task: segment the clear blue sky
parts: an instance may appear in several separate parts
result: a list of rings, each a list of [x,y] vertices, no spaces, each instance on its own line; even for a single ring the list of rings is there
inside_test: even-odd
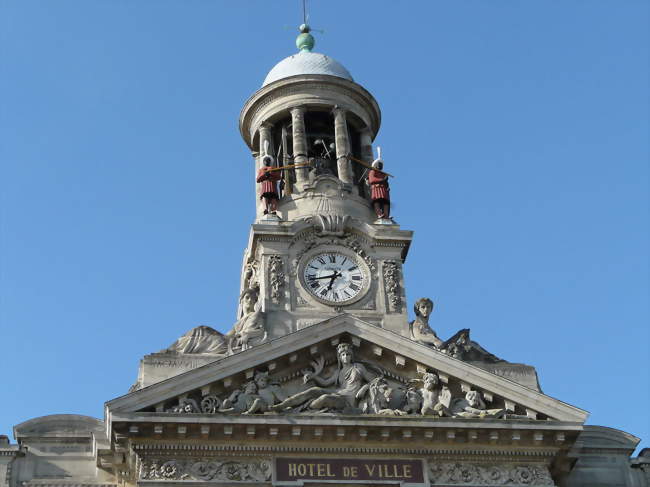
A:
[[[409,307],[417,297],[430,296],[437,304],[431,323],[444,338],[463,327],[471,327],[474,338],[496,355],[536,366],[545,393],[592,412],[588,422],[622,429],[650,442],[647,407],[650,403],[648,281],[648,15],[647,0],[443,1],[312,0],[311,24],[318,29],[316,50],[340,60],[378,100],[384,113],[379,139],[393,182],[396,221],[416,234],[405,268]],[[139,357],[166,347],[189,328],[205,323],[225,332],[234,322],[241,260],[254,212],[253,162],[236,128],[240,108],[275,63],[294,52],[295,27],[300,23],[299,1],[141,0],[5,0],[0,2],[2,213],[0,434],[11,434],[12,426],[32,417],[54,413],[77,413],[101,417],[103,402],[125,393],[136,377]]]

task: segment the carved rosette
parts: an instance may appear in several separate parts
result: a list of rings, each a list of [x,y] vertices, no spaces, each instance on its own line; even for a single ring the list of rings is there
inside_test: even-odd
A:
[[[265,482],[271,480],[272,468],[271,459],[252,459],[245,461],[240,461],[229,459],[194,458],[196,459],[148,459],[141,461],[139,480],[189,480],[218,482],[219,481],[252,481]]]
[[[490,465],[475,464],[471,463],[439,462],[429,459],[429,479],[431,485],[511,486],[555,486],[547,467],[543,465],[514,465],[510,464]]]
[[[285,283],[285,274],[283,270],[283,260],[281,256],[277,255],[272,255],[269,259],[269,273],[270,295],[273,303],[278,304],[281,302],[283,295],[283,290]]]
[[[400,284],[400,272],[401,268],[399,263],[392,260],[384,261],[383,268],[384,288],[385,288],[387,299],[391,310],[397,313],[401,312],[402,306],[402,302]]]

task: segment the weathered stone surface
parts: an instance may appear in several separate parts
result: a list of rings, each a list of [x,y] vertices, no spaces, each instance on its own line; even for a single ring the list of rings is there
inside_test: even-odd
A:
[[[20,447],[19,455],[14,459],[8,484],[11,487],[17,487],[21,485],[60,485],[71,484],[82,485],[115,484],[115,478],[107,472],[97,469],[96,450],[108,447],[104,422],[97,419],[79,415],[50,415],[29,420],[14,427],[14,435]]]
[[[571,457],[578,460],[568,476],[568,484],[572,487],[624,487],[637,485],[641,486],[648,485],[648,478],[644,479],[640,476],[635,476],[630,464],[630,457],[639,442],[639,438],[619,430],[598,426],[585,426],[574,446],[570,453]]]

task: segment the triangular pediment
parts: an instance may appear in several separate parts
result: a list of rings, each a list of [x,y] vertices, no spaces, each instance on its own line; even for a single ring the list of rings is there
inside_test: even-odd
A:
[[[584,411],[485,370],[454,358],[390,331],[375,326],[350,315],[344,314],[336,317],[117,398],[106,403],[107,422],[114,415],[122,417],[130,413],[209,414],[241,414],[249,405],[253,414],[288,414],[306,412],[329,412],[345,414],[421,415],[419,409],[427,393],[422,389],[424,373],[437,375],[436,400],[446,406],[429,411],[433,415],[477,418],[488,417],[584,422],[588,414]],[[364,376],[357,378],[333,377],[343,371],[337,349],[341,343],[348,343],[353,353],[352,364],[359,364],[352,373]],[[343,408],[324,394],[346,388],[345,380],[351,381],[351,391],[341,393],[359,397],[355,407]],[[269,385],[256,408],[252,406],[258,391],[246,391],[246,385],[255,381],[256,374],[267,375]],[[359,384],[371,386],[369,382],[387,391],[382,412],[374,408],[367,387],[359,391]],[[467,406],[466,395],[473,390],[482,404],[467,408],[467,415],[463,416],[463,405]],[[416,403],[419,393],[420,406],[407,407],[410,391]],[[249,398],[242,407],[238,394]],[[319,386],[324,389],[305,393],[308,388]],[[315,380],[309,376],[305,379],[305,372],[318,376]],[[269,411],[270,407],[285,406],[280,410]],[[270,387],[277,392],[273,397]]]

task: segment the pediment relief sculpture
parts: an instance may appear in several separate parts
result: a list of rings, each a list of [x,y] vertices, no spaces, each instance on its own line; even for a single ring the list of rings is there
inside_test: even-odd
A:
[[[446,417],[480,419],[487,418],[518,419],[530,419],[512,406],[508,410],[505,400],[490,393],[483,393],[469,384],[444,376],[444,383],[436,371],[418,369],[417,373],[397,373],[374,361],[362,360],[352,343],[340,342],[311,359],[309,367],[295,370],[278,370],[274,377],[266,370],[256,369],[247,374],[248,380],[218,392],[207,392],[210,388],[201,388],[201,395],[183,395],[164,410],[169,413],[182,414],[262,414],[285,415],[297,414],[411,416]]]
[[[201,403],[201,410],[195,412],[214,413],[234,413],[247,414],[264,413],[270,410],[273,405],[287,399],[279,384],[271,382],[268,372],[262,371],[256,371],[253,380],[248,381],[240,388],[236,389],[223,401],[215,395],[207,395],[202,398]]]

